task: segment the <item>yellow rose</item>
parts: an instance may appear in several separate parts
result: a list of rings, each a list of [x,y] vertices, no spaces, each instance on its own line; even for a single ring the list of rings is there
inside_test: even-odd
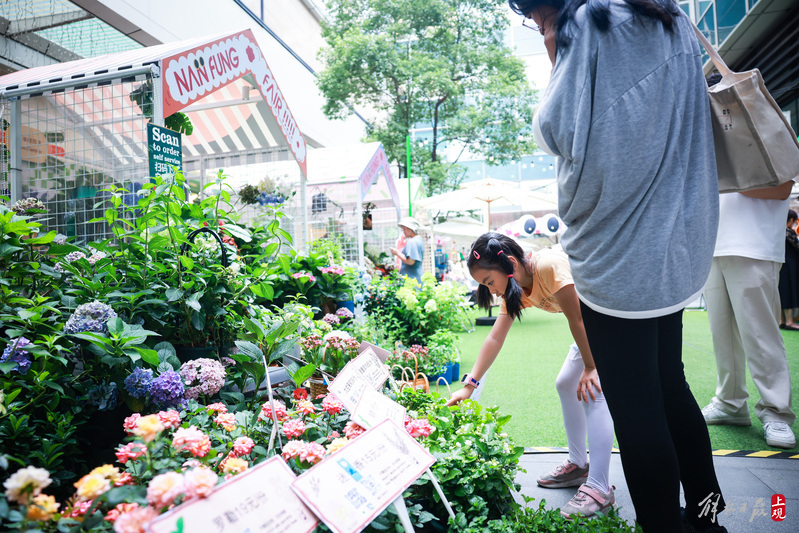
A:
[[[332,440],[330,444],[329,443],[327,447],[327,451],[330,455],[336,452],[349,442],[349,440],[346,436],[341,438],[336,438]]]
[[[99,467],[94,468],[89,474],[99,474],[113,483],[117,481],[121,475],[119,469],[109,464],[104,465]]]
[[[136,424],[132,431],[133,434],[139,436],[146,442],[150,442],[156,438],[158,434],[164,430],[165,428],[158,415],[153,414],[138,418]]]
[[[247,469],[249,465],[247,461],[243,459],[239,458],[232,457],[228,457],[225,461],[223,467],[223,472],[228,473],[238,474],[243,472]]]
[[[50,495],[40,494],[33,498],[27,512],[27,519],[34,521],[47,521],[52,519],[54,514],[56,513],[60,504],[56,502],[55,497]]]
[[[84,501],[93,500],[109,490],[111,487],[111,483],[107,478],[100,474],[95,474],[91,473],[82,477],[79,481],[74,484],[77,489],[76,494],[79,500]]]

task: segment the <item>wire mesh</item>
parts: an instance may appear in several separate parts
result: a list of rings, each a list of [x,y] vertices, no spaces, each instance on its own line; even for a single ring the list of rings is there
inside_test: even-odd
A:
[[[123,199],[127,205],[135,205],[137,192],[148,178],[147,118],[130,98],[130,92],[142,82],[119,82],[102,86],[70,90],[22,99],[18,124],[21,130],[21,198],[34,197],[45,203],[48,209],[47,229],[85,241],[101,240],[109,235],[109,228],[104,221],[91,221],[103,215],[105,198],[111,194],[102,190],[114,184],[130,191]]]

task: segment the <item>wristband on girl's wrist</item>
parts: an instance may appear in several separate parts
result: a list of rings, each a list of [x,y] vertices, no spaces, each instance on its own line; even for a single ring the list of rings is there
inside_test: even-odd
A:
[[[472,377],[471,374],[465,374],[461,380],[462,385],[470,385],[474,387],[475,389],[479,387],[480,383],[481,382],[477,380]]]

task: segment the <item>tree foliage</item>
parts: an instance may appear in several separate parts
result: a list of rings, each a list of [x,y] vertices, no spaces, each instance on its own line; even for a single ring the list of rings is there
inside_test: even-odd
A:
[[[330,18],[323,24],[323,33],[328,46],[319,53],[327,68],[319,74],[319,85],[326,99],[324,111],[328,117],[337,118],[350,114],[350,106],[366,106],[376,110],[381,117],[367,128],[370,139],[382,142],[390,159],[398,163],[402,174],[406,175],[405,138],[412,127],[433,129],[431,142],[414,148],[412,173],[425,175],[429,193],[452,187],[457,176],[455,164],[462,153],[480,154],[498,164],[531,152],[534,146],[530,129],[534,92],[529,88],[522,61],[514,55],[504,42],[508,24],[504,0],[326,0]],[[444,147],[457,150],[449,162],[441,155]]]

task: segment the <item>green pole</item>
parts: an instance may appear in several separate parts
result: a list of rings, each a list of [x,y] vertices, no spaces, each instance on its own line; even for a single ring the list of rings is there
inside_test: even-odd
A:
[[[408,189],[409,197],[408,216],[412,216],[411,188],[411,183],[410,179],[411,175],[411,142],[410,135],[406,135],[406,158],[407,156],[406,176],[408,180]]]

